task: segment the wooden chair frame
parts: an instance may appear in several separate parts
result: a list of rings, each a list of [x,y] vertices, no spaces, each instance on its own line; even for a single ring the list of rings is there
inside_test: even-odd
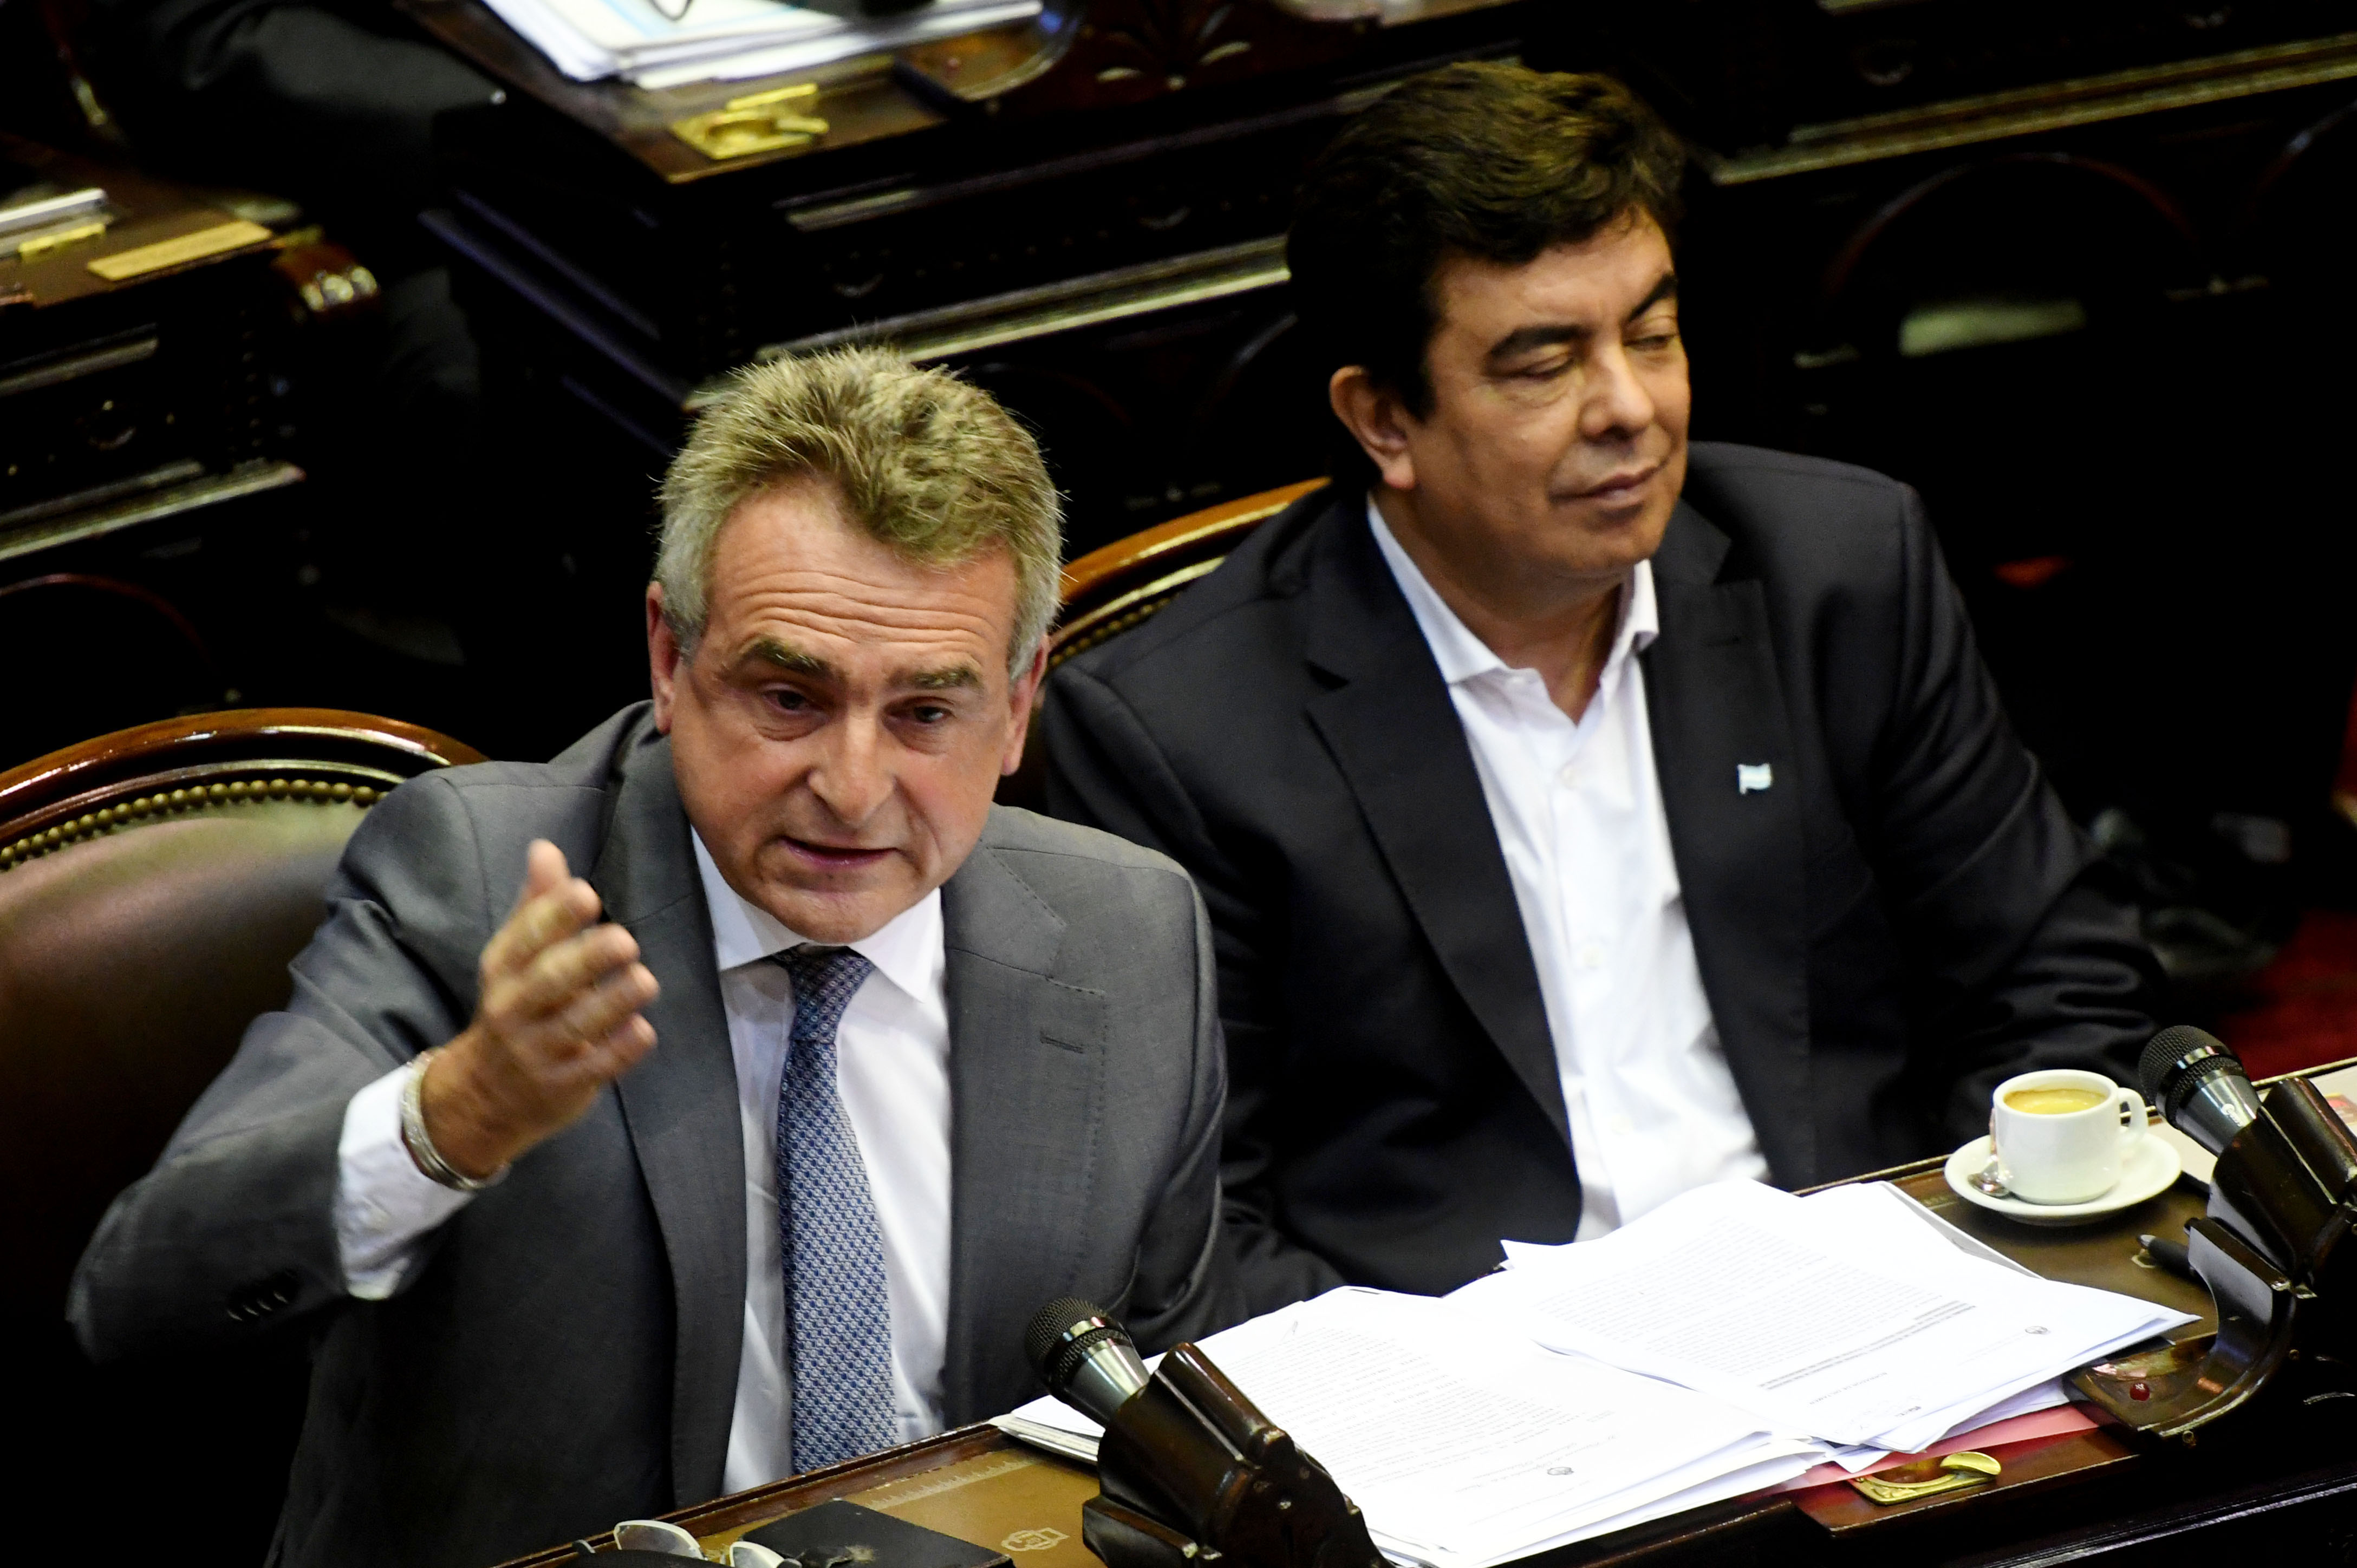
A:
[[[1257,526],[1329,481],[1319,478],[1272,489],[1180,517],[1099,549],[1068,564],[1063,573],[1063,611],[1049,644],[1050,668],[1143,623],[1168,605],[1183,588],[1210,573]]]
[[[162,721],[103,736],[0,773],[0,874],[70,843],[176,814],[221,809],[274,797],[350,802],[365,808],[407,779],[433,768],[485,760],[474,748],[422,726],[335,709],[268,708],[229,711]]]

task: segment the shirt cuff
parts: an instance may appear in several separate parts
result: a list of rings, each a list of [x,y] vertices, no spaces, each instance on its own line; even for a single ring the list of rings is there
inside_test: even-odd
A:
[[[335,1226],[348,1294],[361,1300],[382,1300],[393,1294],[414,1262],[421,1240],[470,1201],[473,1195],[436,1184],[420,1172],[403,1141],[400,1107],[404,1076],[409,1069],[405,1065],[367,1085],[349,1101],[339,1142],[339,1174],[334,1208]]]

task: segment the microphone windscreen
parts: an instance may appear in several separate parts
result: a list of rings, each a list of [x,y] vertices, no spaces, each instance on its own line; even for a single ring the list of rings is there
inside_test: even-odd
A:
[[[1066,1297],[1051,1301],[1036,1313],[1026,1332],[1026,1360],[1052,1390],[1056,1384],[1052,1375],[1060,1354],[1073,1330],[1094,1323],[1109,1325],[1113,1323],[1103,1308],[1082,1298]]]
[[[2223,1058],[2239,1069],[2239,1061],[2223,1043],[2200,1028],[2183,1024],[2163,1028],[2150,1039],[2140,1056],[2138,1072],[2146,1100],[2166,1116],[2173,1116],[2176,1106],[2169,1102],[2180,1086],[2176,1070],[2187,1057],[2206,1051]]]

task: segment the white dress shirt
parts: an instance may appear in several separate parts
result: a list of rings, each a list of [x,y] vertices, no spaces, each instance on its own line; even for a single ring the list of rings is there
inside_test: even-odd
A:
[[[949,1046],[942,901],[938,890],[852,948],[876,966],[846,1008],[838,1030],[839,1085],[862,1154],[881,1228],[893,1337],[892,1369],[899,1442],[940,1432],[949,1278],[952,1175]],[[770,956],[806,940],[731,890],[697,835],[693,844],[714,929],[715,955],[737,1082],[746,1183],[747,1284],[737,1385],[723,1477],[726,1492],[763,1485],[789,1474],[791,1393],[775,1148],[780,1084],[794,1009],[789,976]],[[471,1199],[420,1174],[400,1141],[398,1069],[359,1091],[349,1103],[339,1142],[340,1172],[334,1215],[349,1291],[363,1300],[389,1297],[414,1262],[420,1240]]]
[[[1529,942],[1555,1051],[1584,1204],[1576,1237],[1591,1240],[1696,1186],[1730,1177],[1766,1178],[1767,1165],[1728,1068],[1701,983],[1654,765],[1644,683],[1634,656],[1657,637],[1660,624],[1650,562],[1638,563],[1621,594],[1616,631],[1597,692],[1577,723],[1559,708],[1535,670],[1510,668],[1446,605],[1389,530],[1370,497],[1369,525],[1450,691],[1479,777]]]

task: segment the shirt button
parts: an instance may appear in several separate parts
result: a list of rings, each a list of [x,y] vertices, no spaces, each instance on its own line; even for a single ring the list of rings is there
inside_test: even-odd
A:
[[[1582,779],[1581,770],[1577,763],[1566,764],[1559,771],[1558,779],[1561,785],[1567,789],[1578,789]]]
[[[1579,944],[1575,950],[1574,958],[1576,965],[1582,970],[1593,971],[1603,967],[1606,956],[1604,948],[1600,943],[1590,941]]]

